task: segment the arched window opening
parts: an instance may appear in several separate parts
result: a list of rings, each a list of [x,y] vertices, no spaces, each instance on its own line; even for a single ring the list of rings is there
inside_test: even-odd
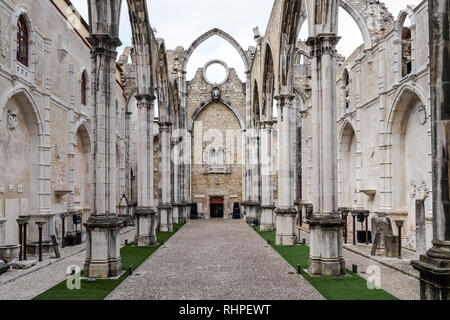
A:
[[[404,77],[412,73],[412,40],[411,29],[408,27],[403,27],[402,36],[402,76]]]
[[[84,70],[82,74],[81,85],[81,104],[85,106],[87,105],[87,72],[85,71]]]
[[[274,75],[274,66],[272,54],[270,47],[266,44],[266,54],[264,71],[263,94],[263,103],[262,116],[268,119],[270,118],[270,113],[272,108],[272,117],[275,118],[276,116],[276,104],[274,100],[274,86],[275,82]]]
[[[24,16],[22,15],[21,15],[18,20],[17,25],[18,30],[17,37],[17,61],[27,67],[29,66],[29,36],[28,27]]]
[[[211,169],[222,169],[225,167],[224,158],[224,151],[223,149],[219,149],[213,148],[210,150],[209,165]]]
[[[272,116],[274,120],[276,120],[278,116],[277,101],[276,99],[273,99],[272,110]]]
[[[154,101],[154,118],[155,120],[159,120],[159,100],[158,95],[156,89],[155,91],[155,95],[156,99]]]
[[[228,41],[217,35],[214,35],[203,42],[197,47],[190,57],[187,66],[187,70],[186,79],[189,81],[194,79],[197,73],[208,61],[217,60],[223,61],[230,67],[230,71],[233,67],[242,83],[246,81],[246,77],[245,72],[246,68],[242,59],[235,47],[232,46]],[[212,82],[220,82],[227,74],[226,69],[224,73],[223,66],[211,65],[214,68],[208,68],[208,78],[211,78]]]
[[[259,96],[258,87],[257,83],[255,81],[254,86],[254,92],[253,96],[254,102],[253,100],[254,109],[253,113],[254,117],[254,126],[256,126],[261,119],[260,114]]]
[[[344,70],[343,76],[343,80],[344,98],[344,108],[346,114],[349,111],[351,99],[351,95],[350,80],[349,74],[347,70]]]

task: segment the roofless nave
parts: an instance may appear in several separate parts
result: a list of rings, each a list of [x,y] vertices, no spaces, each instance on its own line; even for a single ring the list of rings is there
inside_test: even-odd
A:
[[[297,225],[308,222],[311,234],[310,275],[331,276],[344,274],[343,233],[351,233],[352,223],[342,220],[342,213],[368,214],[373,236],[385,221],[403,221],[403,244],[418,253],[413,266],[421,272],[423,298],[448,299],[450,283],[450,222],[448,182],[447,102],[448,80],[444,71],[448,69],[449,30],[447,20],[450,4],[448,0],[424,1],[414,8],[409,7],[394,18],[380,1],[348,0],[275,0],[266,32],[254,31],[256,45],[245,50],[225,31],[213,29],[200,36],[189,48],[166,49],[163,40],[155,37],[148,16],[147,1],[127,0],[133,35],[133,48],[127,48],[116,63],[121,2],[89,0],[89,26],[78,33],[92,55],[70,63],[70,82],[55,76],[61,74],[52,63],[71,56],[71,44],[60,38],[54,40],[41,36],[38,17],[31,19],[33,10],[7,0],[15,21],[8,29],[12,40],[20,30],[19,46],[2,50],[2,70],[10,70],[11,81],[1,92],[0,129],[6,140],[0,143],[7,158],[0,166],[1,184],[15,189],[0,191],[1,243],[14,244],[17,238],[15,218],[46,219],[45,237],[61,233],[58,213],[83,211],[87,233],[85,275],[94,278],[114,276],[121,272],[119,233],[126,211],[136,216],[137,242],[141,247],[156,244],[156,230],[171,230],[173,224],[187,220],[194,205],[201,217],[228,218],[238,202],[249,221],[259,220],[262,230],[276,229],[278,245],[292,245],[299,241]],[[229,42],[241,56],[247,78],[243,83],[233,68],[218,60],[209,61],[189,82],[186,78],[186,68],[192,54],[202,43],[213,36],[218,36]],[[347,60],[336,53],[338,10],[345,10],[354,19],[365,42]],[[5,150],[7,143],[18,145],[28,153],[20,166],[27,168],[19,178],[13,156]],[[207,72],[212,65],[221,65],[226,72],[222,82],[211,81]],[[55,113],[53,104],[65,105],[65,89],[69,90],[68,115]],[[298,40],[300,30],[305,23],[310,36],[305,43]],[[53,127],[66,117],[70,120],[55,135]],[[30,229],[30,241],[36,240],[38,230]],[[411,26],[404,25],[407,18],[411,19]]]

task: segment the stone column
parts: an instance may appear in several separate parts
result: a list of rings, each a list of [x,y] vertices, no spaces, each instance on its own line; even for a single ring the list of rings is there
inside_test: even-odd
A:
[[[191,192],[190,176],[191,170],[191,143],[190,134],[187,130],[187,119],[186,110],[187,106],[186,85],[186,71],[179,71],[178,73],[179,91],[180,107],[179,112],[179,126],[183,133],[183,140],[181,144],[181,153],[180,157],[181,162],[179,166],[180,174],[180,184],[179,197],[181,206],[179,208],[179,214],[185,223],[190,215]]]
[[[450,76],[448,72],[450,68],[450,29],[449,25],[450,7],[450,0],[428,0],[429,15],[431,84],[432,141],[433,177],[433,246],[426,254],[421,256],[419,261],[413,261],[412,266],[420,272],[421,286],[421,300],[450,300],[450,207],[449,176],[450,96]]]
[[[252,158],[251,163],[252,163],[251,167],[252,175],[252,198],[254,203],[251,208],[252,217],[260,221],[260,183],[259,160],[259,139],[260,141],[259,133],[259,128],[254,128],[254,134],[252,137],[252,152],[251,150]]]
[[[86,259],[84,267],[84,275],[89,278],[105,278],[119,275],[122,270],[120,251],[120,229],[122,222],[118,217],[116,210],[116,106],[115,102],[116,72],[116,61],[117,53],[116,49],[121,43],[119,39],[103,33],[91,34],[88,40],[92,46],[91,54],[92,58],[92,86],[93,105],[96,111],[95,127],[94,176],[95,181],[94,190],[94,209],[89,219],[85,225],[87,233],[86,254]]]
[[[313,215],[309,220],[311,231],[311,247],[309,263],[309,271],[311,275],[335,276],[345,274],[345,263],[343,257],[343,222],[338,213],[337,166],[337,135],[336,62],[336,46],[339,40],[335,33],[324,33],[308,39],[308,43],[311,47],[312,67],[312,93],[313,147],[313,203],[314,211]]]
[[[165,232],[172,232],[173,229],[171,186],[171,141],[172,123],[166,122],[159,122],[160,129],[160,133],[161,155],[160,161],[161,171],[161,197],[160,202],[158,207],[159,211],[160,219],[160,231]]]
[[[295,95],[281,95],[276,97],[278,112],[278,132],[279,130],[278,144],[279,148],[278,153],[278,201],[276,209],[276,245],[295,245],[295,219],[297,210],[295,210],[293,193],[294,183],[294,174],[291,162],[292,154],[291,141],[294,136],[294,131],[291,120],[294,115],[294,108],[293,103]]]
[[[137,223],[137,242],[138,246],[147,246],[156,245],[157,241],[156,232],[156,218],[157,212],[154,206],[154,170],[153,155],[154,151],[153,144],[153,133],[154,103],[155,97],[147,95],[136,95],[139,119],[138,124],[137,158],[137,176],[138,188],[137,192],[138,202],[135,212]]]
[[[176,224],[180,223],[183,219],[182,212],[180,209],[181,206],[180,201],[180,156],[181,158],[180,152],[180,148],[176,145],[180,142],[175,136],[171,140],[171,145],[172,149],[171,153],[172,155],[171,159],[174,161],[171,161],[173,188],[173,207],[172,209],[173,223]]]
[[[262,121],[260,132],[261,138],[260,143],[261,147],[260,151],[261,179],[261,231],[271,231],[274,229],[273,218],[275,208],[274,204],[273,185],[273,166],[272,143],[272,139],[273,121]]]
[[[74,204],[75,172],[74,162],[75,156],[75,151],[77,139],[75,129],[74,115],[75,103],[75,97],[74,92],[75,82],[74,80],[75,76],[75,72],[74,67],[71,63],[69,66],[69,97],[68,120],[69,134],[68,138],[68,142],[69,150],[67,160],[68,158],[68,185],[71,192],[68,196],[67,207],[67,212],[75,212]]]

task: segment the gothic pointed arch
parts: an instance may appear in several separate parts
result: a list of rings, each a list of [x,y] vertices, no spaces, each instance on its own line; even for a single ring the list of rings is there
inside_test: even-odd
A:
[[[357,25],[362,35],[364,42],[364,49],[367,50],[371,49],[373,45],[372,42],[372,37],[368,26],[364,18],[361,13],[357,10],[345,0],[340,0],[339,3],[340,7],[346,11],[350,15]],[[297,30],[297,37],[300,32],[302,27],[304,23],[307,19],[307,14],[301,17]]]
[[[253,102],[252,115],[253,121],[253,125],[256,125],[260,120],[261,122],[261,111],[260,106],[259,91],[259,87],[257,82],[255,79],[253,87],[253,98],[252,96]]]
[[[151,97],[154,97],[153,69],[152,47],[154,44],[154,39],[149,21],[147,5],[146,0],[127,0],[129,11],[130,21],[132,32],[134,49],[133,60],[136,65],[136,73],[138,92],[139,95],[147,95]]]
[[[228,42],[234,47],[241,57],[243,61],[245,68],[245,72],[249,71],[250,66],[245,52],[238,42],[229,34],[217,28],[215,28],[210,30],[203,34],[194,41],[189,48],[185,53],[183,60],[182,69],[183,72],[186,72],[188,63],[190,58],[195,50],[204,42],[208,39],[214,36],[218,36],[222,38]]]
[[[275,83],[274,67],[274,63],[272,51],[268,42],[265,47],[265,51],[263,79],[263,84],[262,93],[263,91],[262,100],[262,107],[261,114],[265,119],[270,120],[272,116],[272,111],[273,107]]]
[[[160,120],[164,122],[171,122],[172,113],[171,108],[170,85],[168,71],[167,61],[167,57],[165,51],[165,47],[162,43],[158,51],[156,71],[156,88],[158,103]]]
[[[234,114],[237,118],[239,122],[241,129],[245,129],[245,123],[244,119],[236,107],[237,106],[234,106],[232,102],[223,97],[218,98],[220,99],[215,100],[215,99],[211,97],[200,104],[192,114],[192,116],[189,122],[188,128],[189,132],[193,131],[195,121],[202,111],[206,109],[210,104],[216,101],[221,103],[228,107]]]

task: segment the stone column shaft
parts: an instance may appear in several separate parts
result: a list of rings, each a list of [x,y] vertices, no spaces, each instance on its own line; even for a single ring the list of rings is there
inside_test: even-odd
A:
[[[272,231],[274,227],[273,223],[274,219],[274,208],[275,210],[273,191],[273,168],[272,139],[273,121],[266,121],[261,124],[260,134],[261,138],[260,143],[261,149],[260,147],[261,156],[260,154],[261,178],[261,231]]]
[[[313,138],[313,204],[314,214],[309,220],[311,231],[311,246],[309,266],[309,271],[312,275],[335,276],[345,273],[345,263],[343,257],[343,222],[339,215],[337,199],[338,194],[337,183],[337,148],[336,77],[336,45],[340,39],[333,33],[319,34],[315,37],[311,37],[308,41],[312,49],[312,106],[312,113],[314,133]]]
[[[158,125],[160,125],[161,165],[161,197],[159,206],[160,220],[160,230],[163,232],[169,232],[173,231],[172,207],[171,186],[171,128],[172,124],[167,122],[163,122]]]
[[[420,272],[421,286],[421,300],[450,300],[450,201],[449,182],[450,124],[450,76],[448,71],[450,67],[450,26],[449,22],[450,12],[450,0],[428,0],[429,19],[431,83],[432,144],[433,174],[433,246],[426,254],[421,256],[419,261],[412,261],[412,266]]]
[[[156,232],[156,216],[157,212],[154,205],[154,169],[153,156],[154,152],[153,135],[154,105],[155,97],[146,95],[137,95],[138,105],[138,113],[139,117],[138,124],[137,158],[137,180],[138,184],[137,197],[138,201],[136,210],[137,222],[137,242],[138,246],[143,246],[156,245],[157,241]]]
[[[88,39],[92,47],[91,53],[93,70],[92,74],[93,102],[96,112],[95,127],[94,176],[95,181],[94,190],[94,209],[89,219],[85,225],[87,233],[86,258],[84,269],[84,276],[91,278],[105,278],[119,275],[122,270],[120,251],[120,228],[122,224],[116,213],[116,130],[116,91],[116,61],[117,53],[116,49],[120,44],[120,40],[107,34],[91,34]]]
[[[295,245],[295,222],[296,210],[294,206],[293,192],[294,184],[294,175],[291,162],[292,156],[291,140],[294,136],[294,132],[292,127],[293,105],[294,95],[281,95],[276,97],[278,104],[278,144],[279,148],[278,153],[278,201],[276,211],[276,245]]]

